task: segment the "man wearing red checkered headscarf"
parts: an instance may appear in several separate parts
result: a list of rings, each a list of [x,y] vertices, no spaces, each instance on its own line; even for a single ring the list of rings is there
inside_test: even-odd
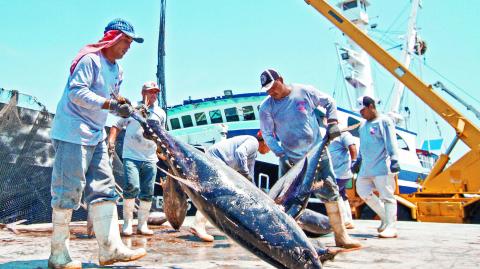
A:
[[[131,105],[123,99],[119,98],[118,94],[122,79],[122,71],[117,61],[123,58],[133,41],[140,43],[144,40],[136,35],[132,25],[123,19],[116,19],[109,23],[105,29],[103,38],[99,42],[84,46],[75,58],[69,70],[69,77],[62,96],[57,106],[56,114],[52,125],[51,136],[56,155],[53,167],[51,186],[52,202],[52,220],[53,228],[51,244],[51,254],[48,261],[49,268],[81,268],[81,262],[72,260],[69,253],[69,225],[73,211],[79,208],[82,196],[85,189],[85,200],[88,204],[90,214],[93,218],[93,227],[99,246],[99,261],[101,266],[120,261],[130,261],[138,259],[146,255],[146,251],[142,249],[131,250],[122,243],[119,232],[116,202],[118,198],[115,189],[115,182],[107,151],[105,126],[108,113],[112,112],[122,117],[128,117],[132,111]]]

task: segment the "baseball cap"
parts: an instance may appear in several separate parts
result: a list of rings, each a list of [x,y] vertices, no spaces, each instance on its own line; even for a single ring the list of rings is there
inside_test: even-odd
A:
[[[273,85],[274,81],[280,77],[279,73],[276,70],[272,69],[265,69],[261,74],[260,79],[263,92],[264,91],[268,91]]]
[[[160,92],[160,89],[156,82],[152,81],[148,81],[147,83],[146,81],[142,87],[142,93],[143,91],[154,90],[158,90],[156,91]]]
[[[119,18],[112,20],[105,28],[104,33],[111,30],[119,30],[123,32],[125,34],[130,37],[135,41],[139,43],[143,43],[144,39],[143,38],[136,35],[133,26],[127,21],[123,19]]]
[[[367,107],[372,104],[375,106],[376,106],[377,101],[373,98],[369,96],[365,95],[360,97],[357,99],[357,105],[356,110],[358,111],[362,110],[362,109]]]

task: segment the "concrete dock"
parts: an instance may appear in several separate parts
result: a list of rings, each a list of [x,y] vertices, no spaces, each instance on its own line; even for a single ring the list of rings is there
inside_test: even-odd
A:
[[[363,243],[364,248],[356,251],[341,253],[333,261],[323,264],[325,268],[433,268],[437,269],[448,268],[480,268],[480,225],[406,222],[399,222],[399,239],[379,239],[376,235],[376,227],[380,225],[378,221],[356,220],[356,228],[348,232]],[[119,263],[109,267],[99,267],[96,240],[85,238],[85,223],[76,223],[72,226],[70,247],[72,257],[82,261],[84,268],[167,268],[184,269],[234,268],[274,268],[235,243],[211,226],[208,231],[215,235],[215,243],[206,243],[198,241],[187,231],[194,218],[188,217],[180,231],[176,231],[166,224],[152,227],[155,231],[154,236],[147,237],[141,236],[123,237],[124,242],[129,246],[146,248],[149,254],[142,259],[131,263]],[[46,268],[50,249],[50,225],[33,225],[23,226],[19,225],[16,234],[10,229],[4,228],[0,230],[0,269],[28,269],[32,268],[39,269]],[[334,245],[332,234],[318,238],[311,238],[316,244],[320,243],[329,247]]]

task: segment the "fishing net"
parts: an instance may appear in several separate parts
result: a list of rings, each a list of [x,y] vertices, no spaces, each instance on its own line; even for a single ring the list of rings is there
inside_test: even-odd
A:
[[[7,91],[2,89],[0,103],[0,223],[10,223],[24,220],[24,224],[47,222],[51,222],[51,199],[50,188],[52,169],[55,154],[49,133],[54,114],[49,113],[44,106],[33,97],[22,95],[15,91]],[[86,220],[87,212],[85,206],[73,212],[73,221]],[[115,174],[120,181],[123,177],[123,171],[120,161],[117,156]]]
[[[47,112],[44,106],[34,99],[28,100],[20,100],[27,98],[14,91],[1,90],[2,102],[7,98],[8,102],[0,103],[0,223],[9,223],[24,220],[28,223],[45,222],[50,222],[51,218],[50,195],[50,181],[54,152],[49,136],[49,131],[53,115]],[[31,107],[19,106],[19,101]]]
[[[20,94],[16,91],[8,91],[0,88],[0,223],[6,224],[25,220],[24,224],[51,222],[51,199],[50,188],[52,169],[55,154],[49,133],[54,115],[48,112],[45,107],[33,97]],[[119,187],[124,184],[124,173],[121,155],[125,131],[121,131],[117,137],[116,146],[117,151],[112,157],[112,163],[115,180]],[[155,186],[155,196],[152,207],[152,211],[162,211],[163,202],[160,186]],[[87,212],[85,202],[81,208],[73,212],[72,221],[87,220]],[[118,208],[121,217],[122,211],[121,201]],[[116,189],[121,193],[121,188]]]

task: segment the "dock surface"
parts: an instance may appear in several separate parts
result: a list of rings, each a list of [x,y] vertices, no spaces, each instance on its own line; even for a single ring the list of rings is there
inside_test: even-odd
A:
[[[406,222],[398,222],[399,238],[393,239],[379,239],[375,233],[380,221],[355,220],[356,228],[348,232],[363,243],[364,248],[356,251],[340,253],[335,259],[324,264],[324,268],[433,268],[437,269],[448,268],[480,268],[480,225]],[[82,261],[84,268],[139,268],[209,269],[214,268],[273,268],[225,236],[217,229],[210,227],[208,231],[215,235],[215,241],[211,243],[200,242],[188,232],[193,219],[189,216],[179,232],[167,225],[151,226],[155,232],[154,237],[136,236],[122,238],[125,244],[134,247],[145,247],[149,255],[137,261],[128,263],[117,263],[113,266],[103,267],[98,265],[98,247],[95,239],[90,239],[85,236],[85,223],[75,223],[71,227],[70,251],[73,258]],[[43,225],[18,225],[16,234],[10,229],[4,228],[0,230],[0,269],[46,269],[50,250],[50,224]],[[317,244],[323,244],[329,247],[334,246],[333,235],[311,239]]]

